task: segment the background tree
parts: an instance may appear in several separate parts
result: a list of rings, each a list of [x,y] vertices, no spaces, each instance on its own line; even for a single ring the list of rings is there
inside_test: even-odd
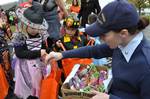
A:
[[[129,0],[129,2],[133,3],[137,8],[139,12],[139,15],[141,15],[141,12],[143,8],[145,8],[150,7],[150,0]]]

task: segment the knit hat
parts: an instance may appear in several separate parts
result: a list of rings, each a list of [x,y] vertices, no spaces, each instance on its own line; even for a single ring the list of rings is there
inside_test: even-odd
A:
[[[36,29],[47,30],[48,29],[48,25],[46,21],[43,17],[41,13],[42,13],[42,6],[38,3],[35,4],[30,7],[26,8],[18,8],[16,11],[16,13],[19,19],[26,25]]]

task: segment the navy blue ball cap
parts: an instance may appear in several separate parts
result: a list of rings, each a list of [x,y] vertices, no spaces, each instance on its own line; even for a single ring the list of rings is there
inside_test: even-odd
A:
[[[100,23],[98,21],[98,20],[89,26],[85,28],[85,33],[86,33],[91,36],[94,37],[100,36],[100,34],[106,32],[104,33],[108,32],[108,30],[102,27]]]
[[[131,5],[128,1],[124,0],[117,0],[115,1],[114,1],[105,6],[99,14],[96,22],[92,24],[86,28],[85,27],[85,32],[89,35],[95,37],[100,35],[103,34],[107,33],[112,30],[116,30],[128,28],[135,26],[137,26],[137,25],[139,21],[139,16],[135,7],[135,5],[134,7],[132,3]]]

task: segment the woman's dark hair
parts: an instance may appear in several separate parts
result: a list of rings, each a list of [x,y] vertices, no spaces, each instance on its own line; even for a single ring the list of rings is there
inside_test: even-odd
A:
[[[142,30],[146,28],[149,24],[149,19],[145,17],[141,17],[138,24],[138,30]]]
[[[75,6],[79,6],[78,0],[76,0],[76,5],[74,4],[74,0],[72,0],[72,5]]]
[[[140,17],[139,21],[137,25],[137,26],[130,27],[126,28],[132,36],[134,34],[138,31],[140,31],[146,28],[149,24],[149,19],[145,17]],[[112,30],[115,32],[119,32],[123,29],[119,29],[117,30]]]

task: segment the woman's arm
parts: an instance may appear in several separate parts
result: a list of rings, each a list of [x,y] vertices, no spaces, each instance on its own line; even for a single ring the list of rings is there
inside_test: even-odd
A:
[[[91,46],[82,47],[80,48],[71,50],[62,52],[63,53],[59,52],[50,52],[47,56],[46,54],[45,63],[46,63],[51,59],[59,60],[63,58],[94,58],[99,59],[97,58],[111,57],[113,53],[113,49],[111,49],[105,44],[101,44],[103,45]]]
[[[96,58],[97,59],[107,57],[111,57],[113,53],[113,49],[110,49],[108,45],[104,44],[101,45],[91,46],[82,47],[77,49],[76,49],[68,51],[64,51],[62,54],[63,58]]]

